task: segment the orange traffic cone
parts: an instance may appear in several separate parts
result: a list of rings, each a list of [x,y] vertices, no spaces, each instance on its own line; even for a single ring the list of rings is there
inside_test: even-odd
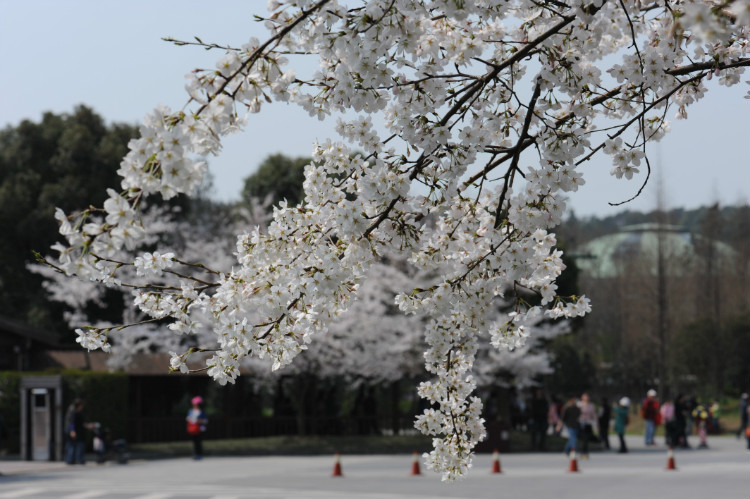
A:
[[[411,473],[411,476],[420,475],[421,475],[419,460],[419,456],[417,451],[413,451],[413,461]]]
[[[493,457],[492,455],[493,461],[492,469],[491,473],[495,474],[500,473],[502,473],[501,468],[499,457],[499,452],[496,448],[493,452]]]
[[[669,446],[667,455],[668,459],[667,463],[666,470],[677,470],[675,463],[673,447]]]
[[[340,454],[336,451],[334,458],[334,467],[332,475],[334,477],[343,477],[342,469],[340,461]]]
[[[569,468],[568,472],[572,473],[575,472],[579,472],[577,462],[575,449],[572,449],[570,453],[570,461]]]

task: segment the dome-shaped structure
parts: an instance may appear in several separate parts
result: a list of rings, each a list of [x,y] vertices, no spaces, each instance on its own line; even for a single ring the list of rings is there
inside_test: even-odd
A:
[[[658,273],[660,246],[664,264],[663,270],[667,275],[680,276],[703,271],[708,264],[714,266],[714,271],[727,268],[734,260],[736,252],[728,245],[718,241],[714,241],[690,232],[681,226],[651,223],[625,226],[619,232],[594,239],[581,247],[574,254],[578,268],[590,278],[612,278],[620,276],[637,266],[641,272],[653,275]]]
[[[602,388],[627,393],[629,388],[644,396],[647,388],[656,388],[659,393],[697,390],[698,380],[718,393],[724,387],[723,348],[734,343],[729,340],[728,325],[748,309],[748,259],[728,245],[677,226],[651,223],[624,227],[616,233],[594,239],[572,252],[580,272],[578,284],[580,291],[591,299],[592,311],[581,323],[574,340],[575,348],[590,355],[597,366],[595,377]],[[712,226],[707,218],[701,224],[706,233],[720,233],[721,226]]]

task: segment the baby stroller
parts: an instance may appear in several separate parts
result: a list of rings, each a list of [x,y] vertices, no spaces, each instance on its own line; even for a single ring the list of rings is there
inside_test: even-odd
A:
[[[96,456],[96,462],[101,465],[109,459],[113,459],[119,464],[127,464],[129,457],[127,450],[127,445],[125,439],[112,440],[109,429],[104,427],[99,423],[93,423],[94,440],[93,445]]]

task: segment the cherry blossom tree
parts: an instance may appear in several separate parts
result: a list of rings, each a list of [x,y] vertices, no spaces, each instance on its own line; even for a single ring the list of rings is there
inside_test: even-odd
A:
[[[208,210],[192,209],[196,213],[186,216],[167,206],[151,206],[141,212],[141,222],[150,229],[139,245],[149,248],[148,252],[122,250],[120,257],[139,265],[123,265],[118,271],[118,283],[105,283],[95,280],[70,279],[54,265],[30,264],[28,269],[45,277],[43,286],[51,300],[63,303],[67,309],[63,316],[70,328],[83,328],[88,324],[99,330],[127,330],[127,334],[115,335],[102,348],[112,354],[107,363],[113,369],[125,367],[135,353],[177,351],[200,346],[211,347],[215,342],[209,318],[203,317],[194,327],[190,335],[174,334],[174,329],[162,327],[161,320],[144,314],[131,306],[134,298],[143,288],[161,284],[148,278],[142,268],[178,254],[183,258],[195,262],[210,261],[219,268],[231,267],[234,262],[232,254],[233,234],[252,225],[264,225],[268,222],[267,203],[252,199],[247,208],[233,208],[216,206]],[[120,323],[113,323],[101,320],[91,325],[92,310],[108,307],[104,299],[109,287],[119,290],[126,305]]]
[[[428,319],[424,314],[403,315],[393,301],[397,295],[418,285],[424,287],[438,278],[419,274],[404,257],[392,254],[372,264],[351,307],[332,322],[324,333],[320,334],[303,356],[282,371],[285,376],[311,376],[325,380],[343,380],[355,384],[363,381],[374,385],[423,376],[424,372],[420,367],[424,345],[423,329]],[[147,259],[177,253],[191,261],[213,261],[217,267],[231,267],[233,261],[230,244],[234,234],[253,225],[264,226],[266,221],[266,203],[250,198],[250,210],[243,208],[221,209],[207,215],[183,217],[166,207],[155,207],[145,211],[143,223],[151,229],[142,243],[155,249],[140,256],[133,251],[131,259]],[[176,335],[138,311],[126,306],[121,321],[116,324],[102,320],[92,325],[99,329],[119,329],[123,323],[129,325],[124,333],[111,336],[105,348],[112,354],[107,364],[114,369],[124,368],[135,353],[172,352],[191,347],[204,351],[216,348],[216,336],[211,328],[206,326],[212,319],[204,317],[191,335]],[[480,346],[479,357],[491,357],[477,372],[480,385],[496,385],[510,376],[519,387],[532,385],[536,376],[550,372],[550,360],[546,352],[539,348],[538,340],[551,338],[569,330],[565,322],[554,324],[533,324],[527,343],[517,350],[495,349],[486,344]],[[52,300],[65,304],[68,309],[64,316],[70,328],[81,328],[90,323],[91,307],[105,307],[106,286],[95,280],[71,279],[50,265],[31,264],[29,269],[46,277],[43,285]],[[254,373],[254,382],[274,388],[279,371],[271,371],[269,362],[248,356],[242,364]],[[132,287],[146,286],[150,282],[132,266],[125,266],[118,273],[121,280],[130,284],[121,288],[125,304],[132,300]],[[497,299],[493,306],[497,317],[509,303]],[[207,354],[195,351],[192,364]],[[225,217],[229,217],[235,221],[227,225]]]
[[[563,267],[551,229],[559,223],[569,194],[584,182],[579,167],[597,153],[611,156],[613,176],[646,181],[650,175],[647,146],[668,132],[671,112],[686,118],[688,106],[706,94],[705,80],[715,77],[724,85],[736,84],[749,60],[745,55],[750,12],[748,0],[702,1],[555,0],[494,2],[479,0],[270,0],[264,21],[270,32],[265,42],[252,38],[240,48],[186,41],[223,51],[214,68],[188,74],[188,104],[178,112],[160,108],[148,115],[121,166],[121,190],[111,190],[103,207],[57,215],[66,244],[59,244],[56,266],[66,273],[120,287],[127,284],[119,275],[130,265],[150,280],[138,286],[134,305],[154,319],[169,319],[175,334],[192,334],[200,317],[209,317],[218,346],[206,362],[207,373],[220,383],[233,382],[245,356],[269,359],[275,370],[288,364],[350,306],[374,262],[387,250],[401,253],[420,269],[440,277],[439,282],[399,294],[397,304],[405,314],[426,314],[424,364],[432,379],[421,384],[418,392],[434,406],[416,419],[416,427],[435,438],[425,462],[448,480],[463,477],[471,464],[472,450],[485,433],[472,369],[480,341],[499,349],[524,345],[532,318],[584,315],[590,308],[586,297],[557,297],[555,282]],[[201,155],[220,153],[223,136],[264,124],[252,117],[270,100],[295,103],[322,119],[336,114],[341,142],[329,140],[313,145],[313,162],[305,168],[305,200],[297,206],[278,205],[267,231],[256,229],[237,235],[235,262],[229,268],[161,253],[120,260],[122,249],[134,250],[149,232],[139,212],[145,198],[157,194],[167,198],[196,189],[206,169]],[[89,328],[77,330],[83,348],[107,348],[111,329]],[[297,78],[288,62],[307,55],[319,59],[320,70],[309,78]],[[488,303],[499,297],[512,303],[511,310],[497,319]],[[171,362],[180,369],[188,352],[176,353]],[[351,158],[349,144],[364,153]]]

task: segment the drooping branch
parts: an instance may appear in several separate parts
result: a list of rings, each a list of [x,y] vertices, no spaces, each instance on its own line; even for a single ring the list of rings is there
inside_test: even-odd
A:
[[[321,333],[352,304],[379,256],[395,252],[417,265],[426,277],[396,299],[403,312],[424,315],[425,368],[435,380],[420,385],[420,393],[432,407],[416,420],[420,430],[437,438],[427,462],[448,479],[460,478],[469,469],[472,450],[484,433],[480,400],[470,395],[477,386],[471,373],[482,336],[489,336],[492,348],[515,350],[525,345],[527,321],[579,317],[591,310],[585,297],[558,297],[555,282],[564,266],[551,229],[562,220],[568,193],[576,190],[583,178],[577,167],[600,151],[612,155],[616,176],[633,176],[648,142],[662,135],[670,105],[686,106],[704,95],[701,79],[727,70],[723,83],[735,83],[746,65],[746,26],[730,26],[722,13],[718,27],[729,31],[716,39],[698,26],[683,31],[702,42],[692,53],[679,38],[692,9],[704,18],[716,14],[704,1],[641,5],[621,0],[581,6],[564,0],[520,2],[414,2],[409,0],[270,2],[275,12],[266,19],[274,31],[262,45],[236,50],[217,63],[218,70],[203,70],[189,81],[190,109],[174,115],[162,110],[149,116],[123,167],[123,190],[111,193],[104,208],[73,217],[57,216],[69,245],[60,249],[58,270],[72,270],[107,284],[142,289],[134,304],[156,320],[168,319],[175,334],[193,333],[205,319],[208,342],[217,345],[205,369],[219,383],[233,382],[248,357],[271,358],[274,369],[287,365],[309,345],[319,345]],[[135,247],[146,239],[139,221],[140,199],[157,190],[166,197],[191,190],[204,167],[191,162],[195,154],[219,151],[223,137],[239,128],[242,108],[254,113],[271,95],[298,105],[314,116],[340,113],[342,142],[319,142],[305,171],[305,205],[277,207],[267,230],[258,228],[239,234],[233,259],[204,268],[189,257],[171,260],[142,257],[138,265],[129,264]],[[322,55],[320,71],[301,80],[282,68],[284,53]],[[81,332],[81,342],[91,348],[105,348],[107,337]],[[602,75],[608,56],[624,57],[608,71],[622,83],[610,84]],[[172,365],[184,370],[184,356],[172,354]],[[410,192],[415,183],[429,186],[429,194]],[[612,119],[615,125],[597,130],[598,119]],[[516,172],[527,180],[523,189],[515,190]],[[489,310],[501,299],[509,310]],[[477,195],[464,195],[465,189],[478,184]],[[682,59],[692,61],[684,67],[667,67]],[[522,156],[532,145],[539,157]],[[363,150],[355,158],[347,142]],[[646,116],[663,107],[664,115]]]

